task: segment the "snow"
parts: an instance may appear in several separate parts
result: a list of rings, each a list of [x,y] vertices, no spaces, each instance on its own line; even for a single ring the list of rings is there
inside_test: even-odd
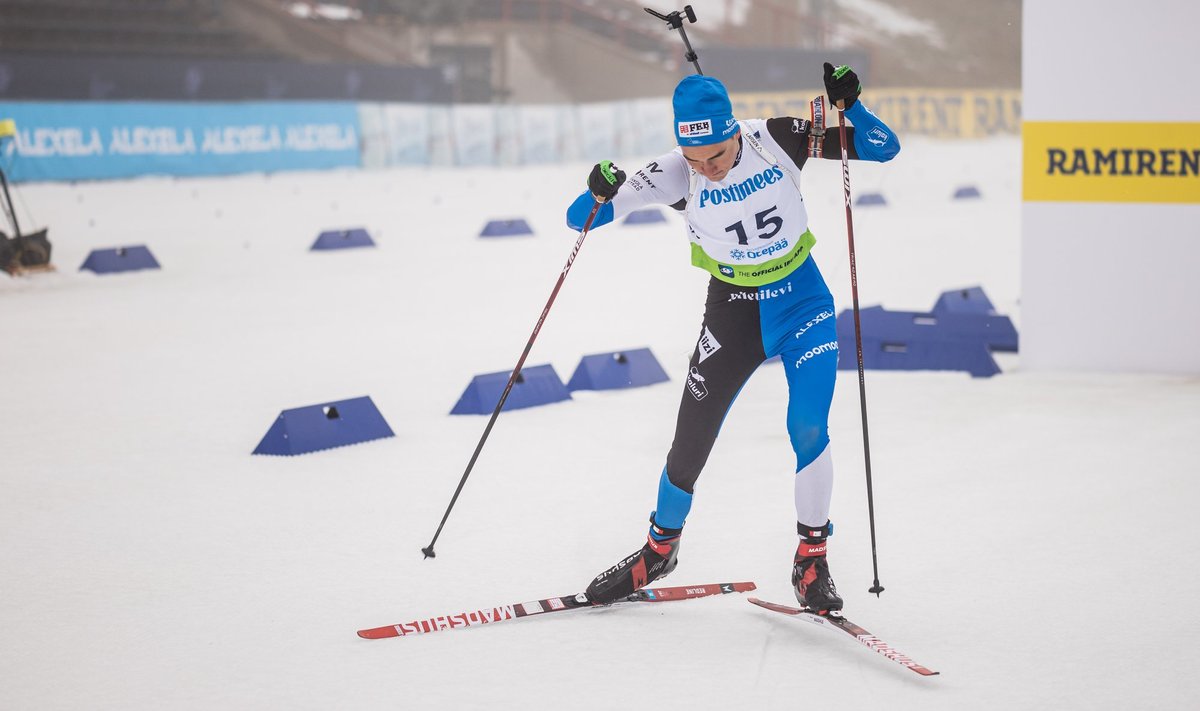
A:
[[[576,394],[574,401],[501,415],[429,561],[421,558],[487,420],[447,414],[473,375],[513,367],[574,244],[561,213],[583,184],[588,165],[543,168],[432,169],[20,186],[28,222],[50,225],[58,273],[0,281],[5,382],[0,421],[0,709],[367,709],[842,708],[847,709],[1188,708],[1200,698],[1193,662],[1200,636],[1192,511],[1199,492],[1200,381],[1193,377],[1024,372],[1018,355],[1003,358],[1004,374],[986,380],[955,373],[867,372],[881,597],[867,594],[872,578],[857,381],[852,370],[839,379],[831,423],[836,470],[830,562],[851,618],[942,676],[924,679],[839,635],[756,608],[739,596],[560,615],[412,638],[365,641],[354,630],[582,590],[592,576],[641,544],[701,313],[705,275],[690,266],[678,216],[662,226],[608,226],[588,236],[527,362],[552,363],[565,380],[585,354],[649,345],[674,380],[640,390]],[[892,165],[853,165],[854,191],[884,191],[890,206],[854,212],[860,300],[897,309],[929,309],[942,290],[979,284],[1019,326],[1019,138],[968,142],[909,141]],[[793,534],[791,452],[782,426],[786,395],[779,364],[766,364],[737,400],[698,487],[673,585],[754,579],[762,598],[788,603]],[[396,437],[289,459],[249,455],[280,410],[370,394]],[[819,262],[843,309],[850,295],[838,164],[831,162],[804,172]],[[90,248],[147,243],[164,269],[105,276],[76,271]],[[314,254],[306,250],[322,229],[368,227],[379,247]],[[528,217],[536,237],[486,240],[475,237],[488,218]],[[968,182],[981,188],[980,200],[951,202],[953,189]]]

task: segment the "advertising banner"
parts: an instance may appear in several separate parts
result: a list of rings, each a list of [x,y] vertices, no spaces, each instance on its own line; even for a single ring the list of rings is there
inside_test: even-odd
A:
[[[495,113],[492,105],[458,105],[453,107],[451,119],[453,130],[454,164],[462,166],[492,165],[496,162],[495,151]]]
[[[1023,133],[1024,199],[1030,201],[1140,203],[1200,203],[1200,123],[1082,122],[1043,122],[1026,122]]]
[[[384,136],[386,137],[388,162],[384,165],[428,165],[431,161],[431,112],[429,106],[417,104],[387,104],[384,108]]]
[[[14,119],[17,127],[15,139],[5,145],[5,165],[15,181],[106,179],[158,174],[185,176],[230,174],[256,171],[311,170],[360,166],[358,112],[354,103],[260,103],[224,104],[75,102],[71,103],[0,103],[0,118]]]
[[[917,134],[945,138],[974,138],[1000,134],[1018,135],[1021,127],[1021,90],[1000,89],[994,90],[955,90],[871,88],[862,95],[865,104],[900,136]],[[741,93],[732,95],[735,116],[739,118],[762,118],[780,116],[810,117],[810,100],[824,92],[817,88],[807,91],[764,93]],[[835,115],[829,124],[837,126]]]
[[[552,105],[527,105],[519,107],[519,130],[518,139],[520,146],[520,159],[523,164],[540,164],[553,163],[559,161],[561,133],[558,121],[558,108]]]
[[[618,113],[614,103],[581,104],[577,111],[578,130],[581,140],[580,149],[584,157],[599,156],[603,158],[616,155],[616,124]]]
[[[653,157],[672,150],[676,144],[672,109],[670,100],[664,99],[641,99],[629,102],[628,107],[631,124],[629,138],[630,140],[628,154],[643,157]]]

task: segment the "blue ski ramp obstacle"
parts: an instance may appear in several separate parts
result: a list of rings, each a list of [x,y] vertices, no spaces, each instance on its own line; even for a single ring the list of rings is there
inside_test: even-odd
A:
[[[1018,336],[1009,318],[995,313],[981,288],[973,288],[943,292],[932,312],[892,312],[877,306],[860,310],[864,368],[892,370],[963,370],[975,377],[989,377],[1001,372],[992,355],[993,351],[1018,351]],[[841,353],[838,369],[856,369],[853,313],[846,309],[837,318],[838,347]]]
[[[550,364],[522,368],[505,402],[503,410],[522,409],[572,399],[569,392]],[[511,370],[475,376],[451,411],[450,415],[479,414],[492,414],[512,374]]]
[[[862,193],[858,198],[853,200],[854,205],[863,207],[870,206],[886,206],[887,202],[882,194],[877,192]]]
[[[351,229],[322,231],[310,248],[310,251],[319,251],[363,247],[374,247],[375,243],[364,228],[349,228]]]
[[[940,295],[933,309],[934,313],[963,313],[985,315],[996,313],[994,306],[981,287],[970,287],[962,289],[947,291]]]
[[[91,251],[81,266],[79,271],[88,270],[98,274],[113,273],[149,269],[160,269],[160,265],[146,246],[141,245],[101,249]]]
[[[258,445],[253,454],[290,456],[395,436],[369,396],[283,410]]]
[[[953,195],[953,200],[981,198],[981,194],[978,188],[973,185],[963,185],[956,189]]]
[[[662,211],[656,208],[643,208],[645,209],[636,210],[628,214],[622,224],[627,225],[638,225],[660,223],[665,223],[667,220]]]
[[[667,381],[670,379],[648,347],[631,350],[596,354],[584,356],[567,384],[567,389],[573,392],[579,390],[602,390],[640,387]]]
[[[488,221],[479,236],[482,237],[498,237],[532,235],[533,232],[526,220],[522,218],[494,220]]]

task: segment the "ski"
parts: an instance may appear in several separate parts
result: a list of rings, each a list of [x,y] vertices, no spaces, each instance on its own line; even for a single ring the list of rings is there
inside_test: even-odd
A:
[[[607,605],[596,605],[589,601],[585,593],[561,597],[554,597],[526,602],[472,610],[455,614],[418,619],[403,623],[361,630],[356,633],[366,639],[379,639],[423,634],[508,621],[531,616],[572,610],[602,608],[629,603],[658,603],[733,593],[748,592],[757,589],[753,581],[712,584],[653,588],[645,588]]]
[[[919,664],[856,624],[835,611],[822,616],[811,610],[767,602],[751,596],[748,601],[765,609],[800,618],[819,626],[842,631],[851,636],[864,645],[891,660],[924,676],[938,675],[939,673]]]

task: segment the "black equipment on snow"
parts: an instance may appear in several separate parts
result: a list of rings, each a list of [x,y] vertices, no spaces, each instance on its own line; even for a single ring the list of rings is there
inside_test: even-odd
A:
[[[683,25],[683,19],[685,15],[689,22],[695,23],[697,19],[691,5],[686,5],[682,12],[674,11],[665,15],[648,8],[643,8],[646,12],[667,23],[670,30],[679,30],[687,51],[685,55],[686,60],[692,62],[696,69],[697,74],[704,75],[698,63],[698,54],[692,49]]]
[[[28,234],[22,234],[17,215],[11,196],[7,177],[0,167],[0,188],[3,198],[3,208],[15,234],[10,238],[0,230],[0,270],[13,274],[28,270],[44,270],[50,268],[51,245],[47,237],[48,230],[44,229]],[[0,133],[0,139],[6,137]]]

